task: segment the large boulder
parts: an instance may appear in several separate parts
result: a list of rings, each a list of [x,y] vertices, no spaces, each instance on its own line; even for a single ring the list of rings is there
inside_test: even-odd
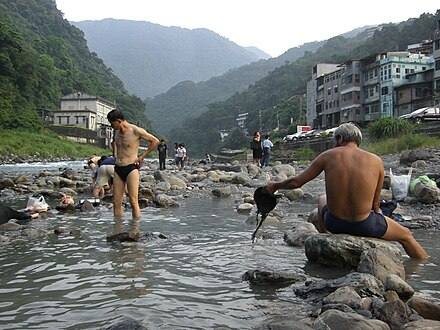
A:
[[[380,239],[361,237],[343,234],[317,234],[319,235],[310,236],[305,242],[305,252],[309,261],[317,262],[326,265],[340,267],[357,268],[361,258],[362,253],[367,250],[380,247],[383,250],[399,259],[401,258],[401,252],[394,242],[385,241]]]

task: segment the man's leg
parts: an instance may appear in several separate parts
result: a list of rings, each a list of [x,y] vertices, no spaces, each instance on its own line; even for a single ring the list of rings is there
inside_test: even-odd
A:
[[[418,242],[416,241],[411,232],[408,228],[402,226],[395,221],[385,216],[388,225],[388,229],[382,239],[393,241],[397,241],[401,244],[408,255],[412,258],[425,259],[429,257],[428,255]]]
[[[127,188],[129,196],[129,200],[132,210],[132,214],[133,218],[140,218],[141,214],[140,215],[140,210],[138,202],[139,184],[139,179],[140,175],[139,170],[135,169],[131,171],[127,177],[126,184],[127,182]]]
[[[330,232],[326,229],[322,215],[322,210],[327,204],[327,202],[326,195],[321,195],[318,199],[318,228],[317,228],[320,233],[328,233]]]
[[[114,216],[117,217],[121,217],[123,216],[122,203],[125,191],[125,182],[119,177],[117,173],[115,173],[113,183],[113,194]]]

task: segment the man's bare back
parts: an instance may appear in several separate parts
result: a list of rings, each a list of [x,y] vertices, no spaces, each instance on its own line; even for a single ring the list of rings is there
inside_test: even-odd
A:
[[[321,155],[323,167],[325,174],[327,204],[330,212],[336,216],[343,219],[360,221],[366,219],[372,210],[379,211],[379,204],[374,200],[378,201],[383,182],[384,174],[382,162],[380,158],[375,155],[358,148],[356,144],[350,144],[331,149]]]

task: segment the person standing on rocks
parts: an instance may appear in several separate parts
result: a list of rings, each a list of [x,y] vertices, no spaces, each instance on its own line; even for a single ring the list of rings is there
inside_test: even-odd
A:
[[[115,172],[113,184],[113,193],[114,217],[122,217],[123,213],[122,204],[126,185],[129,197],[129,201],[131,206],[133,219],[140,219],[140,210],[138,202],[139,181],[140,175],[139,170],[142,165],[144,160],[149,153],[156,148],[159,143],[158,139],[144,129],[127,122],[123,113],[118,110],[113,110],[107,114],[107,118],[115,132],[114,137]],[[142,155],[138,158],[138,152],[141,140],[145,140],[150,142],[149,146]]]
[[[344,123],[339,126],[334,133],[335,148],[325,151],[315,158],[308,168],[300,174],[280,182],[270,182],[264,187],[268,192],[273,194],[279,189],[296,189],[315,178],[321,173],[325,172],[325,183],[326,195],[319,196],[318,205],[318,231],[323,232],[350,234],[358,236],[373,237],[399,242],[411,258],[425,259],[429,257],[425,251],[415,239],[409,229],[380,213],[380,195],[384,179],[384,167],[381,159],[375,155],[359,148],[362,138],[362,134],[359,128],[352,123]]]
[[[270,141],[268,133],[267,135],[266,133],[265,138],[262,144],[263,148],[263,156],[262,160],[261,165],[262,168],[266,166],[268,166],[270,158],[271,148],[274,146],[272,142]]]
[[[158,155],[159,161],[159,166],[160,170],[165,170],[166,168],[166,160],[168,153],[167,149],[167,145],[165,143],[164,139],[162,139],[161,138],[160,143],[157,148]]]
[[[262,145],[259,132],[255,132],[253,138],[253,139],[250,144],[250,148],[252,149],[253,155],[253,163],[258,166],[260,166],[260,164],[262,157]]]

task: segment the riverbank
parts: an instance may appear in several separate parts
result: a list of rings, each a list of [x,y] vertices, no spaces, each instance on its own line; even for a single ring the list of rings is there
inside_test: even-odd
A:
[[[28,162],[42,162],[78,159],[84,159],[94,154],[103,155],[111,153],[111,151],[87,144],[82,144],[73,142],[59,136],[54,133],[47,130],[43,130],[39,132],[32,132],[20,130],[4,130],[0,129],[0,141],[3,141],[0,145],[0,164],[6,164]]]

